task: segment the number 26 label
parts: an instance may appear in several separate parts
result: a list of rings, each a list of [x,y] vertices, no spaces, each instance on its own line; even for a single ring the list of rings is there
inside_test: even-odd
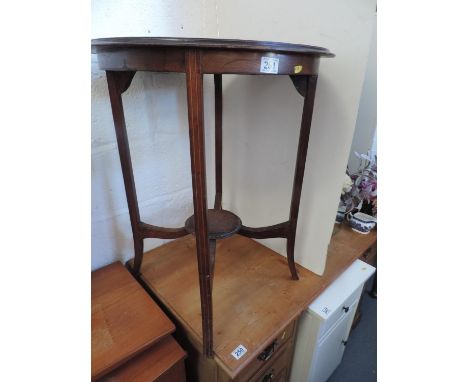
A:
[[[231,354],[236,360],[239,360],[247,351],[247,350],[243,345],[239,345]]]

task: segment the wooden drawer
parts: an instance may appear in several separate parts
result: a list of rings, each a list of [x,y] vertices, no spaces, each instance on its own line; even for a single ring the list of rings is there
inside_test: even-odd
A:
[[[249,382],[269,382],[286,381],[290,364],[293,341],[291,341],[283,346],[280,351],[261,368],[253,377],[249,379]]]
[[[277,354],[282,353],[285,348],[290,343],[290,339],[294,343],[294,339],[295,327],[296,321],[293,321],[283,330],[279,332],[274,340],[253,360],[249,364],[244,370],[241,374],[238,379],[240,381],[249,381],[251,377],[257,373],[259,369],[263,369],[269,367],[268,365],[272,365],[274,361],[277,357]]]
[[[186,356],[185,352],[171,336],[168,336],[149,349],[130,360],[112,372],[102,378],[97,382],[126,382],[130,381],[135,382],[186,382],[184,360]]]

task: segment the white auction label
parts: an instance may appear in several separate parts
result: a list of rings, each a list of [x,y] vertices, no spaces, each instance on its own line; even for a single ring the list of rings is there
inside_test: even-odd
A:
[[[239,345],[231,354],[236,360],[239,360],[247,351],[247,350],[243,345]]]
[[[260,72],[265,73],[278,74],[279,60],[278,58],[268,57],[262,57],[261,59]]]

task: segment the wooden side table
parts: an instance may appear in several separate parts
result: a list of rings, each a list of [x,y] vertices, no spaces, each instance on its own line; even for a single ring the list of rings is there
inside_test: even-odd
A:
[[[175,326],[137,282],[121,263],[117,262],[91,273],[92,297],[92,364],[91,377],[92,381],[134,382],[175,381],[184,382],[185,378],[184,360],[187,355],[170,334],[175,330]]]
[[[334,56],[327,49],[305,45],[270,42],[210,39],[151,38],[107,38],[92,40],[92,51],[98,55],[99,67],[106,71],[110,98],[133,234],[135,255],[132,271],[137,277],[140,273],[143,254],[143,239],[149,238],[176,239],[191,233],[196,237],[203,334],[203,347],[205,356],[213,357],[213,318],[212,293],[215,261],[216,241],[238,233],[249,238],[286,238],[288,265],[292,278],[298,280],[294,259],[294,249],[299,208],[320,58]],[[234,214],[222,208],[222,74],[275,75],[289,75],[298,92],[304,97],[304,102],[293,185],[289,220],[266,227],[254,228],[242,225],[241,219]],[[174,228],[159,227],[141,221],[140,217],[121,96],[129,88],[136,71],[171,72],[186,72],[194,215],[188,218],[184,227]],[[214,74],[215,90],[215,127],[216,195],[213,209],[207,209],[203,109],[203,78],[204,74]]]

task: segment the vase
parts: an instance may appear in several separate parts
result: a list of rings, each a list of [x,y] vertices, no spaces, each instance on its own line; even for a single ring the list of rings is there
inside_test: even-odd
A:
[[[335,220],[335,224],[341,224],[343,221],[345,217],[346,211],[346,207],[344,206],[339,206],[337,211]]]

